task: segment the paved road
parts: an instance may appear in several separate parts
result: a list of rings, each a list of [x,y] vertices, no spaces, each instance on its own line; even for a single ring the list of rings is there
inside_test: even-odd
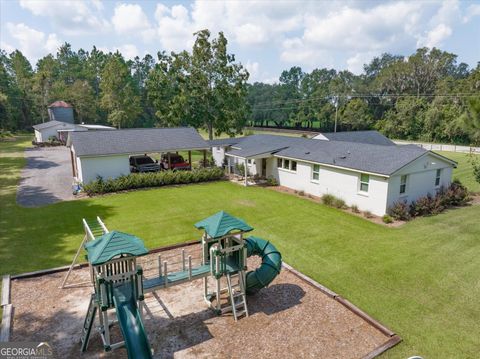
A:
[[[17,191],[17,203],[22,206],[27,207],[37,207],[61,201],[74,199],[72,192],[72,175],[69,149],[63,146],[58,147],[26,149],[25,154],[27,161],[26,167],[22,170],[20,184]]]

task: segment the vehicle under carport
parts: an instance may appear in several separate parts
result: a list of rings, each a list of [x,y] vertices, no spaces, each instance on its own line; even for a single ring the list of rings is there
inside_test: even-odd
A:
[[[191,166],[191,151],[203,151],[204,163],[206,163],[207,150],[209,150],[209,145],[198,133],[195,129],[186,127],[174,128],[125,129],[114,131],[73,132],[70,136],[67,144],[70,148],[73,178],[80,183],[88,183],[100,177],[104,179],[111,178],[116,178],[130,173],[130,157],[135,155],[154,154],[168,154],[182,151],[188,153],[188,162]]]

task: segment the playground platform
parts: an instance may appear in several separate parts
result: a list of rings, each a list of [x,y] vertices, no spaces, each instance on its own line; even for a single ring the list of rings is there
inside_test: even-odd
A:
[[[208,308],[202,297],[203,290],[202,279],[159,290],[145,295],[145,301],[147,308],[144,323],[155,357],[162,358],[301,358],[305,357],[322,358],[372,358],[400,341],[399,337],[334,293],[287,267],[281,273],[269,287],[248,298],[249,317],[243,318],[236,323],[231,315],[217,316]],[[66,289],[58,289],[66,272],[58,272],[11,280],[11,300],[14,310],[10,341],[47,341],[54,350],[55,357],[74,358],[127,358],[126,349],[121,349],[105,353],[99,335],[91,335],[89,350],[80,356],[80,334],[92,287],[86,284]],[[172,263],[171,271],[175,271],[175,265],[182,266],[181,261],[175,262],[182,247],[140,257],[138,263],[142,265],[146,279],[158,276],[158,255]],[[183,247],[187,255],[191,255],[194,266],[199,263],[201,255],[199,245]],[[72,280],[79,282],[89,281],[88,267],[72,271]],[[260,263],[258,258],[248,258],[248,264],[251,269]],[[114,326],[111,334],[121,340],[121,335],[118,326]]]

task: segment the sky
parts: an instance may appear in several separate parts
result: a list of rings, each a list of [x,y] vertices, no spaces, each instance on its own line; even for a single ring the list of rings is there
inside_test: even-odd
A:
[[[149,53],[155,56],[158,51],[178,51],[191,49],[196,31],[207,28],[215,35],[220,31],[224,32],[229,42],[228,51],[250,71],[250,82],[259,81],[271,83],[277,81],[282,70],[297,66],[308,72],[315,68],[347,69],[357,74],[363,72],[363,64],[385,52],[409,56],[419,47],[435,47],[457,54],[458,60],[475,68],[480,58],[480,1],[421,1],[417,0],[399,1],[250,1],[198,0],[190,1],[34,0],[0,0],[0,48],[8,52],[18,49],[35,65],[37,60],[49,53],[54,53],[62,43],[67,42],[75,49],[91,50],[94,45],[105,51],[119,51],[129,59]]]

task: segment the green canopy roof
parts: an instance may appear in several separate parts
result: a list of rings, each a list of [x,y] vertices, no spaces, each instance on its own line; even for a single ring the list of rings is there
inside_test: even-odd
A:
[[[213,238],[218,238],[223,236],[234,230],[238,230],[243,232],[247,232],[253,230],[247,223],[240,219],[234,217],[223,211],[217,213],[195,224],[195,227],[199,229],[204,229],[209,236]]]
[[[148,250],[146,249],[142,240],[135,236],[121,232],[113,231],[99,237],[92,241],[88,242],[85,246],[87,253],[89,262],[93,265],[99,265],[104,263],[119,255],[124,255],[139,256],[148,254]]]

